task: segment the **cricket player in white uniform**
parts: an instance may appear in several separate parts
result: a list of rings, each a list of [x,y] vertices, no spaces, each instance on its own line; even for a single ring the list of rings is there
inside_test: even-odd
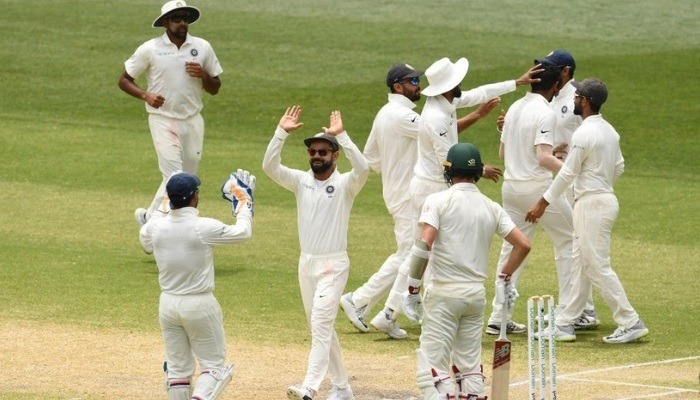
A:
[[[342,360],[341,350],[334,326],[340,300],[347,282],[349,271],[349,261],[347,253],[347,235],[350,212],[355,198],[365,183],[369,173],[369,167],[363,155],[344,130],[340,111],[331,112],[329,128],[323,127],[325,133],[303,140],[308,148],[311,170],[307,171],[292,169],[281,164],[281,150],[289,134],[303,125],[300,121],[301,107],[293,106],[286,110],[267,149],[263,162],[263,169],[270,178],[281,186],[295,194],[297,202],[298,229],[301,251],[298,267],[299,282],[303,304],[311,332],[311,349],[305,378],[301,386],[290,386],[287,391],[288,398],[294,400],[313,400],[327,372],[333,385],[329,400],[346,400],[354,398]],[[341,173],[335,168],[340,146],[343,148],[352,168],[349,172]]]
[[[360,288],[341,296],[341,307],[355,327],[362,332],[368,332],[369,328],[365,321],[365,317],[382,297],[389,293],[384,307],[396,310],[401,308],[401,291],[390,291],[402,262],[408,257],[413,241],[413,210],[410,203],[409,188],[417,155],[417,139],[420,116],[413,110],[416,106],[414,102],[420,99],[420,77],[424,72],[413,68],[407,64],[395,64],[387,72],[386,83],[392,93],[388,93],[388,101],[377,114],[363,152],[370,167],[376,172],[381,174],[384,202],[394,221],[394,231],[397,247],[396,252],[389,256],[377,271]],[[375,327],[395,339],[402,339],[407,336],[406,332],[398,326],[398,322],[385,319],[381,311],[380,316],[373,319]]]
[[[157,212],[167,213],[168,209],[165,186],[170,176],[177,170],[196,174],[203,150],[204,122],[200,112],[202,108],[202,90],[212,95],[217,94],[221,85],[219,76],[223,71],[211,45],[205,40],[188,34],[188,27],[199,19],[200,12],[196,7],[188,6],[181,0],[167,2],[162,6],[161,14],[153,23],[153,27],[165,27],[164,34],[141,45],[125,63],[125,69],[119,79],[118,85],[123,91],[145,103],[152,138],[163,180],[148,209],[138,208],[135,212],[136,220],[140,227]],[[145,73],[147,81],[147,89],[140,88],[134,81]]]
[[[417,238],[420,233],[418,221],[424,200],[430,194],[446,189],[442,165],[451,146],[458,142],[458,134],[491,112],[500,102],[498,96],[515,90],[518,85],[529,84],[532,80],[531,75],[537,71],[537,67],[530,68],[525,74],[516,80],[484,85],[462,93],[460,84],[465,77],[469,66],[467,59],[463,57],[454,64],[447,58],[442,58],[431,65],[425,72],[429,85],[422,92],[427,98],[421,114],[418,139],[418,156],[410,186],[411,205],[413,209],[413,237]],[[392,290],[405,291],[407,273],[410,259],[406,259],[401,266]],[[483,177],[497,182],[502,172],[497,168],[484,166]],[[479,105],[477,110],[457,120],[456,109]],[[386,311],[385,318],[389,320],[396,320],[399,313]],[[412,320],[419,322],[421,315],[405,314]]]
[[[256,178],[245,171],[240,170],[227,182],[229,196],[234,205],[233,209],[236,225],[228,225],[215,219],[199,217],[198,210],[200,180],[194,175],[186,173],[176,173],[167,181],[166,188],[170,201],[170,213],[164,216],[150,219],[140,230],[140,242],[145,252],[154,254],[158,268],[161,291],[159,306],[159,319],[166,350],[167,379],[166,384],[168,400],[216,400],[232,378],[233,364],[226,366],[226,349],[221,308],[213,294],[214,278],[213,249],[214,245],[239,243],[249,240],[252,235],[253,192]],[[190,384],[196,368],[195,360],[200,364],[200,374],[193,389]]]
[[[572,274],[571,299],[557,315],[554,336],[557,341],[576,341],[574,324],[585,306],[587,295],[586,286],[580,284],[581,279],[576,279],[577,275],[586,275],[612,311],[614,320],[619,327],[611,334],[602,339],[607,343],[627,343],[647,335],[649,331],[630,303],[619,279],[610,266],[610,254],[611,232],[619,212],[619,205],[613,190],[613,184],[624,172],[624,162],[619,143],[619,133],[598,113],[608,97],[607,87],[597,78],[590,78],[572,84],[576,89],[574,112],[583,117],[583,122],[573,135],[568,156],[558,175],[540,199],[531,206],[525,219],[530,222],[538,222],[550,204],[562,195],[570,185],[574,186],[575,203],[573,212],[574,236],[574,261]]]
[[[425,312],[420,339],[417,377],[424,399],[485,399],[481,361],[481,344],[486,298],[485,282],[489,275],[488,265],[490,245],[495,233],[513,245],[513,250],[499,277],[499,290],[501,301],[511,304],[518,292],[509,283],[510,277],[530,251],[530,244],[501,206],[483,195],[475,185],[483,171],[480,154],[474,146],[468,143],[458,143],[450,148],[444,163],[445,179],[450,187],[446,190],[427,196],[420,218],[421,233],[413,248],[407,285],[409,294],[406,298],[406,309],[418,304],[422,276],[426,269],[431,272],[431,280],[426,284],[423,301]]]
[[[557,116],[554,134],[553,149],[555,157],[564,161],[568,152],[568,147],[574,132],[581,124],[583,120],[580,115],[574,114],[574,94],[576,90],[573,85],[576,66],[574,58],[567,50],[558,49],[551,52],[544,58],[535,59],[534,63],[548,63],[558,66],[561,70],[560,80],[557,93],[551,101],[550,106]],[[594,308],[592,286],[584,275],[582,284],[589,286],[587,303],[581,316],[575,324],[576,329],[596,328],[600,322],[598,315]],[[558,271],[560,280],[567,283],[571,280],[570,271]],[[573,188],[565,192],[565,197],[573,209]],[[560,293],[559,307],[568,296],[563,298]],[[555,259],[559,258],[555,248]]]
[[[518,227],[531,242],[536,232],[536,225],[525,221],[525,216],[530,205],[542,195],[552,181],[552,174],[558,172],[563,163],[553,155],[553,141],[556,122],[556,116],[549,103],[556,92],[560,74],[560,68],[554,64],[542,63],[542,72],[536,75],[541,80],[531,84],[531,91],[511,105],[506,115],[500,141],[499,154],[505,165],[504,180],[502,191],[503,207]],[[541,225],[552,241],[555,249],[557,274],[559,278],[559,294],[561,303],[565,304],[569,296],[568,281],[562,281],[563,277],[568,277],[572,267],[573,226],[571,205],[562,198],[550,207],[541,221]],[[494,298],[492,311],[487,325],[486,334],[499,335],[502,315],[502,304]],[[507,333],[526,333],[526,326],[512,321],[512,310],[508,310]],[[500,271],[509,259],[512,246],[505,240],[502,246],[498,264]],[[518,278],[524,267],[524,265],[513,275],[512,286],[517,287]]]

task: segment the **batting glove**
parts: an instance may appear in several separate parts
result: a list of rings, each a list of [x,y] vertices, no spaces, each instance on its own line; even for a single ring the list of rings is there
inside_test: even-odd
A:
[[[511,276],[504,274],[498,274],[496,285],[496,289],[497,301],[500,304],[504,304],[509,310],[513,306],[515,301],[519,295],[516,288],[511,284],[510,280]]]
[[[406,317],[412,321],[420,324],[422,322],[424,311],[422,304],[422,299],[420,293],[413,294],[409,292],[403,292],[402,295],[402,310]]]
[[[223,185],[221,189],[223,198],[232,202],[232,211],[234,216],[237,216],[238,214],[244,207],[250,210],[252,215],[254,212],[254,204],[253,200],[256,181],[255,176],[250,174],[247,170],[238,169],[236,173],[231,173],[229,178]]]

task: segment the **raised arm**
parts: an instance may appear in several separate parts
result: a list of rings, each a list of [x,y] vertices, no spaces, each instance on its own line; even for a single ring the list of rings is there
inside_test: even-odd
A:
[[[353,195],[357,195],[364,184],[369,174],[369,166],[365,158],[360,150],[352,141],[344,128],[340,111],[336,111],[331,112],[329,127],[323,127],[324,132],[329,135],[335,136],[338,142],[343,149],[352,167],[350,182],[351,191]]]
[[[297,106],[293,106],[288,108],[282,117],[268,146],[264,157],[262,167],[264,171],[272,180],[291,191],[295,191],[296,176],[304,172],[291,169],[281,164],[281,151],[285,141],[290,133],[303,125],[299,120],[301,113],[301,107]]]

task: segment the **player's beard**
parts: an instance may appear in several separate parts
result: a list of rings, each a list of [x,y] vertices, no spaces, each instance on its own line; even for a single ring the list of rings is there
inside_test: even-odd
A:
[[[412,101],[415,102],[421,99],[420,89],[419,89],[415,91],[409,96],[405,96],[408,98]]]
[[[314,165],[314,161],[318,161],[319,160],[310,159],[309,162],[313,173],[318,174],[324,173],[325,172],[333,166],[333,162],[332,161],[324,162],[320,165]]]
[[[449,92],[456,98],[460,98],[462,93],[461,89],[462,88],[458,85]]]
[[[576,102],[575,101],[574,106],[573,114],[578,116],[582,116],[582,111],[581,107],[580,102]]]
[[[178,28],[170,31],[171,35],[176,38],[184,41],[187,38],[188,28],[187,26],[178,27]]]

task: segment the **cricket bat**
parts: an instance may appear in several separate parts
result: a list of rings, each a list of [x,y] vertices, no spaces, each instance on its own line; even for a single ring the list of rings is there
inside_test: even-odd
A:
[[[506,334],[508,318],[507,315],[507,299],[505,304],[503,304],[501,319],[501,324],[499,337],[494,344],[493,371],[492,376],[492,390],[491,394],[492,400],[507,400],[509,391],[510,360],[511,356],[511,342],[507,339]]]

